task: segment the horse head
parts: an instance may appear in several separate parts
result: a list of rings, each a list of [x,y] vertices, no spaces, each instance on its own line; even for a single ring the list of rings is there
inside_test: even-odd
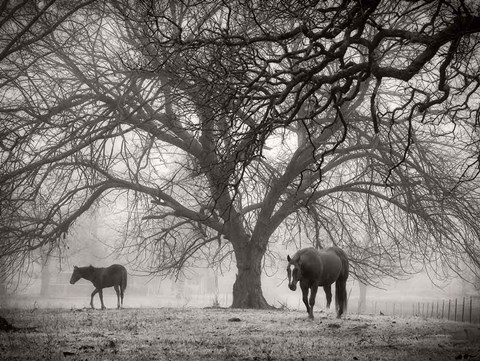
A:
[[[76,266],[74,266],[74,270],[71,277],[70,282],[70,284],[74,284],[75,283],[81,278],[82,278],[79,268]]]
[[[289,255],[287,255],[287,259],[289,263],[287,267],[288,282],[288,286],[292,291],[296,291],[296,286],[301,277],[301,270],[297,260],[293,260]],[[293,266],[293,270],[291,269]]]

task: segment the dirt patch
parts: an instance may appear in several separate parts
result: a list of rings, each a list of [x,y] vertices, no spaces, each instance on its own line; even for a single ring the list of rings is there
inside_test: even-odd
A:
[[[325,359],[334,360],[450,360],[459,359],[480,360],[480,325],[476,325],[415,318],[403,319],[384,316],[364,316],[348,315],[342,320],[335,319],[333,314],[317,313],[315,321],[309,321],[305,312],[219,309],[127,309],[120,310],[68,310],[64,309],[0,310],[0,315],[16,327],[25,328],[24,332],[0,332],[0,359],[17,360],[150,360],[313,360]],[[29,332],[28,328],[34,328],[36,332]]]

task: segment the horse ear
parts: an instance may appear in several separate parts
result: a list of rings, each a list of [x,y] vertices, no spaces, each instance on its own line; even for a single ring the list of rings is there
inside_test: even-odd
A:
[[[77,266],[74,266],[74,270],[78,268]]]
[[[291,259],[289,255],[287,255],[287,260],[290,264],[291,263]]]

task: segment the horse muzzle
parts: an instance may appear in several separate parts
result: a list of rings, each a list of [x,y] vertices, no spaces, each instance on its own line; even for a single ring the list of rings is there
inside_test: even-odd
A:
[[[293,291],[297,290],[296,289],[296,284],[292,283],[291,283],[287,286]]]

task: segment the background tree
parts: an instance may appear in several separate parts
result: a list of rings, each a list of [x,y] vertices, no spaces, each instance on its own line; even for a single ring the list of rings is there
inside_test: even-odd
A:
[[[120,246],[139,263],[157,272],[183,268],[201,259],[219,263],[234,254],[238,273],[233,289],[233,307],[268,307],[261,290],[262,262],[280,225],[292,229],[292,221],[314,242],[324,246],[331,242],[346,248],[354,262],[354,273],[366,280],[378,274],[394,274],[418,264],[431,264],[433,272],[479,266],[478,195],[475,184],[477,155],[476,115],[478,111],[478,9],[463,1],[403,2],[395,6],[383,1],[333,1],[329,4],[313,2],[215,2],[114,2],[80,10],[35,44],[18,51],[10,60],[1,106],[4,151],[0,173],[2,216],[2,232],[5,236],[0,255],[11,271],[34,249],[61,244],[63,235],[77,218],[95,204],[125,196],[131,208],[129,235]],[[27,211],[40,200],[47,211],[33,216]],[[327,239],[319,241],[320,228]]]
[[[2,36],[2,50],[0,53],[0,61],[12,59],[16,53],[40,41],[46,36],[54,32],[59,25],[66,21],[80,9],[84,8],[96,1],[90,0],[78,1],[73,4],[63,0],[33,1],[26,0],[14,1],[7,0],[2,2],[0,8],[0,12],[2,16],[0,22],[0,32]]]
[[[41,2],[26,0],[28,1],[3,1],[0,7],[0,49],[0,95],[2,103],[2,108],[0,124],[0,160],[4,165],[0,172],[0,176],[8,175],[12,168],[6,163],[13,160],[15,148],[19,146],[22,138],[22,126],[17,127],[11,123],[12,117],[10,113],[15,111],[10,105],[9,101],[19,95],[12,88],[11,84],[17,82],[17,77],[22,75],[36,58],[42,56],[41,41],[48,35],[52,34],[63,22],[70,21],[77,11],[91,5],[94,1],[90,0],[78,1],[73,4],[62,0],[52,0]],[[18,276],[31,269],[32,261],[43,265],[47,261],[44,256],[53,252],[50,244],[39,252],[32,248],[27,247],[21,250],[17,247],[24,239],[15,246],[9,243],[2,249],[3,253],[2,275],[0,281],[0,289],[6,290],[6,285],[14,281],[19,282]],[[10,196],[11,189],[4,188],[6,184],[0,183],[0,234],[11,235],[15,228],[21,228],[25,223],[21,221],[23,217],[20,213],[29,214],[30,219],[36,218],[43,201],[41,195],[29,202],[18,202],[14,205],[11,201]],[[30,54],[32,46],[38,50],[33,58],[25,58],[25,54]],[[11,256],[19,252],[24,255],[20,257]]]

